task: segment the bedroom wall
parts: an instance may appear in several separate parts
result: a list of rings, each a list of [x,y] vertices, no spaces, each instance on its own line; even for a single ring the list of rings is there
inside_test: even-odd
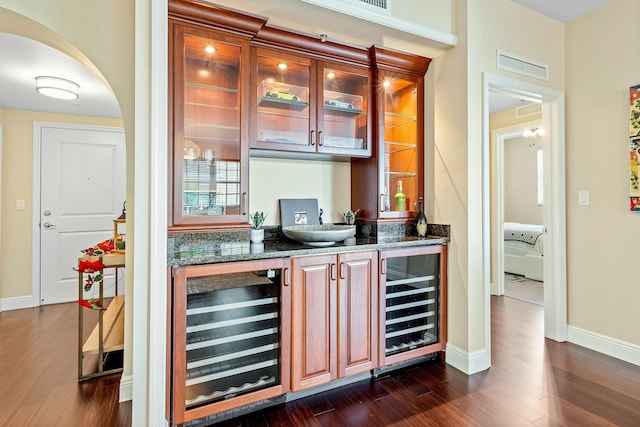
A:
[[[640,338],[637,328],[640,323],[640,289],[638,277],[638,251],[640,239],[640,214],[629,212],[629,156],[628,151],[629,117],[629,86],[640,84],[640,57],[637,45],[637,22],[640,15],[640,3],[636,0],[614,0],[597,10],[566,25],[567,91],[566,104],[567,138],[566,143],[567,187],[568,321],[570,326],[569,337],[575,339],[576,328],[635,345],[636,360],[640,361]],[[579,190],[590,190],[590,205],[577,205]]]
[[[540,145],[540,140],[521,137],[506,140],[504,148],[504,221],[509,222],[515,222],[531,224],[543,224],[543,207],[537,203],[538,188],[537,169],[537,152]]]

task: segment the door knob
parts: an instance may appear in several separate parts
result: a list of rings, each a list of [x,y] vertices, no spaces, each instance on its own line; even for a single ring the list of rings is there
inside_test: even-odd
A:
[[[56,227],[56,224],[51,223],[49,222],[45,222],[43,225],[45,229],[52,229]]]

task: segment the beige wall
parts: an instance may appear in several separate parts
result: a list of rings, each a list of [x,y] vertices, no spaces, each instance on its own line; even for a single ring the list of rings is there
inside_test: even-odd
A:
[[[537,167],[537,153],[540,143],[540,138],[532,139],[521,137],[506,140],[504,144],[504,221],[509,222],[515,222],[531,224],[543,224],[543,207],[537,203],[538,190]]]
[[[568,313],[570,325],[640,346],[638,301],[640,301],[640,289],[638,277],[638,251],[640,239],[640,214],[629,212],[629,168],[628,164],[629,86],[640,84],[640,57],[637,44],[637,21],[640,14],[640,2],[633,0],[614,0],[593,13],[567,24],[566,54],[567,58],[567,153],[567,193]],[[589,190],[591,202],[589,206],[578,206],[577,201],[578,190]]]
[[[484,330],[483,289],[482,185],[483,181],[482,146],[483,129],[482,122],[482,76],[484,71],[560,90],[564,89],[564,25],[507,0],[488,0],[482,2],[459,0],[456,3],[459,44],[437,60],[435,80],[435,149],[437,158],[435,171],[436,221],[452,224],[452,238],[449,274],[449,310],[456,316],[450,316],[450,342],[465,351],[472,352],[483,348],[485,344]],[[496,68],[496,49],[504,50],[548,64],[552,70],[550,80],[546,82],[501,71]]]
[[[350,209],[350,162],[335,162],[311,160],[294,160],[259,158],[252,158],[250,162],[249,202],[250,212],[263,211],[268,215],[264,225],[271,225],[280,224],[278,204],[278,198],[318,198],[318,205],[323,211],[323,222],[328,223],[343,222],[342,212]]]
[[[33,121],[113,126],[122,127],[122,120],[34,112],[18,110],[3,110],[3,149],[2,226],[1,233],[3,245],[5,249],[0,257],[0,299],[32,295],[32,222],[33,212],[32,207],[33,193]],[[15,211],[15,205],[17,199],[25,200],[25,211]]]
[[[387,27],[381,30],[381,26],[299,0],[213,0],[211,3],[267,17],[269,24],[294,30],[313,35],[324,33],[331,39],[366,47],[376,44],[429,57],[440,54],[445,46],[440,43],[433,43],[425,38],[412,35],[402,31]],[[393,17],[405,19],[409,21],[449,35],[455,28],[454,15],[455,9],[454,0],[420,0],[419,2],[402,0],[394,2],[391,12]]]

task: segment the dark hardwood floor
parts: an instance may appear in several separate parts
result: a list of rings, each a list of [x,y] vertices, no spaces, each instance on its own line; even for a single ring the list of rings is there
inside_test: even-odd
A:
[[[222,423],[226,426],[530,426],[640,426],[640,367],[567,343],[559,343],[543,339],[543,310],[541,306],[506,297],[492,297],[492,368],[469,377],[442,362],[431,362],[373,381],[365,381],[270,408]],[[63,304],[0,313],[0,426],[126,426],[131,424],[131,404],[117,404],[119,375],[78,383],[76,377],[76,304]]]
[[[14,427],[105,426],[131,426],[131,402],[118,404],[120,373],[79,383],[77,377],[78,307],[76,303],[43,306],[36,308],[0,312],[0,426]],[[91,316],[90,310],[86,310],[85,337],[89,334],[97,320]]]

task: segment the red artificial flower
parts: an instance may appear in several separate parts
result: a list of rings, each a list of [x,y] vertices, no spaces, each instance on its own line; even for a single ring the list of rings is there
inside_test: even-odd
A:
[[[80,260],[79,263],[78,267],[78,271],[80,271],[86,273],[91,273],[99,271],[101,271],[104,269],[104,265],[100,262],[100,260],[93,261],[85,260]]]
[[[105,252],[109,252],[113,250],[114,248],[114,246],[113,239],[108,239],[98,244],[97,243],[97,247]]]
[[[78,300],[78,302],[81,306],[92,309],[93,310],[106,310],[106,308],[102,307],[99,302],[99,301],[94,298],[91,298],[87,300],[83,299]]]

